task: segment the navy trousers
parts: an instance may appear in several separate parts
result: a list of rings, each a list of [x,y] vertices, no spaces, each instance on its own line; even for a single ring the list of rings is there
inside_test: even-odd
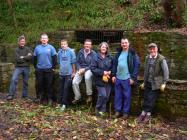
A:
[[[106,106],[110,96],[111,89],[111,85],[110,84],[106,84],[108,85],[102,87],[98,86],[96,86],[96,87],[98,91],[98,96],[96,106],[96,110],[102,112],[106,112]]]
[[[159,94],[160,90],[152,90],[151,85],[151,83],[147,82],[149,83],[146,83],[144,94],[143,110],[143,111],[148,112],[152,112],[153,109],[155,105],[156,100]]]
[[[125,114],[129,114],[131,101],[131,90],[130,79],[125,80],[121,80],[117,78],[116,77],[115,88],[115,95],[114,104],[115,112],[119,112]]]
[[[69,102],[69,98],[70,92],[69,94],[70,89],[72,86],[71,87],[72,83],[71,85],[72,82],[71,75],[67,75],[63,76],[60,76],[60,93],[62,104],[67,105],[69,104],[68,100]]]

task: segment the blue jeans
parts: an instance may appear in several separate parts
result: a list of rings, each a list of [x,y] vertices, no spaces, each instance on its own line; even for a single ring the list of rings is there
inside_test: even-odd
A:
[[[60,76],[60,93],[62,104],[67,105],[69,104],[69,100],[70,92],[69,94],[70,89],[72,86],[71,87],[72,83],[71,85],[72,82],[71,75],[68,75],[64,76]]]
[[[111,89],[111,85],[107,84],[109,85],[104,86],[106,87],[102,87],[96,86],[96,87],[98,91],[98,97],[96,105],[96,109],[97,111],[106,112],[106,106],[110,96]]]
[[[13,73],[13,75],[11,81],[9,90],[9,94],[7,95],[13,96],[14,96],[14,95],[16,91],[17,83],[18,83],[19,75],[21,74],[23,78],[23,84],[22,93],[22,97],[27,97],[28,95],[28,84],[29,74],[30,68],[28,67],[16,67]]]
[[[131,90],[130,79],[125,80],[121,80],[117,78],[116,77],[115,88],[115,92],[114,107],[116,112],[120,112],[125,114],[129,114],[131,101]]]

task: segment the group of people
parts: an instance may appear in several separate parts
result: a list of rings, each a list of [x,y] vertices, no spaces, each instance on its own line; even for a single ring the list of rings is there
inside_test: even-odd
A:
[[[52,84],[55,66],[59,65],[60,86],[61,104],[61,110],[64,111],[69,103],[70,105],[68,98],[70,94],[71,85],[75,96],[71,104],[76,104],[80,102],[81,98],[81,94],[79,86],[84,76],[85,81],[87,98],[86,103],[92,102],[92,93],[93,95],[92,83],[94,78],[95,85],[98,93],[96,105],[96,116],[103,116],[106,111],[106,106],[109,99],[112,87],[113,86],[115,91],[114,98],[114,102],[115,118],[123,117],[123,119],[127,119],[129,117],[131,101],[131,89],[132,85],[137,85],[137,79],[140,63],[139,57],[133,48],[130,47],[129,39],[122,37],[120,45],[115,56],[111,56],[109,50],[109,46],[107,42],[103,42],[99,45],[97,53],[92,49],[92,42],[89,38],[84,41],[84,46],[76,55],[73,49],[69,47],[66,39],[62,39],[60,43],[61,47],[57,53],[53,46],[48,43],[48,34],[42,34],[40,39],[41,43],[35,47],[33,54],[30,48],[25,46],[26,43],[24,35],[18,38],[18,43],[19,47],[15,49],[15,68],[10,85],[9,92],[7,96],[7,100],[13,100],[20,73],[23,77],[23,88],[22,97],[27,99],[28,93],[29,63],[33,60],[35,70],[37,85],[37,99],[40,99],[45,96],[51,105],[53,98]],[[141,113],[137,120],[140,122],[146,122],[150,120],[152,111],[160,91],[163,91],[169,78],[169,73],[167,63],[165,57],[158,52],[158,46],[154,43],[148,44],[148,54],[145,59],[144,68],[144,83],[140,85],[141,89],[144,89],[144,100]]]

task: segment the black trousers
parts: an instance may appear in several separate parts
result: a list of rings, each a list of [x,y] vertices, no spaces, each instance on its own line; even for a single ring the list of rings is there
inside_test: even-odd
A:
[[[148,112],[152,112],[153,109],[155,105],[156,100],[160,92],[160,90],[152,90],[151,85],[151,83],[147,82],[149,83],[146,83],[144,94],[143,110],[143,111]]]
[[[60,94],[62,103],[61,101],[61,103],[65,105],[68,105],[69,103],[70,94],[70,90],[72,86],[72,82],[71,75],[68,75],[64,76],[60,76]]]
[[[53,99],[54,95],[51,93],[53,93],[52,90],[52,86],[54,71],[53,73],[52,69],[36,69],[35,73],[36,77],[36,94],[37,98],[42,100],[45,99]]]

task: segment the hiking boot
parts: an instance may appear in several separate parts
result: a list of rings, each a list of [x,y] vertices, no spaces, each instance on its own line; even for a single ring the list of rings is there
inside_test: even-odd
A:
[[[124,113],[122,118],[125,120],[127,120],[129,116],[128,114]]]
[[[143,121],[145,123],[147,123],[151,121],[151,115],[146,115]]]
[[[142,123],[143,122],[146,115],[147,114],[143,115],[142,114],[138,116],[140,117],[137,118],[137,123]]]
[[[115,112],[115,113],[114,117],[117,118],[121,117],[121,113],[119,112]]]
[[[81,101],[79,100],[74,99],[72,102],[73,105],[74,103],[74,105],[79,103]]]
[[[93,96],[89,95],[86,101],[88,103],[92,102],[92,97]]]
[[[7,98],[7,100],[13,100],[13,96],[12,95],[8,95]]]

